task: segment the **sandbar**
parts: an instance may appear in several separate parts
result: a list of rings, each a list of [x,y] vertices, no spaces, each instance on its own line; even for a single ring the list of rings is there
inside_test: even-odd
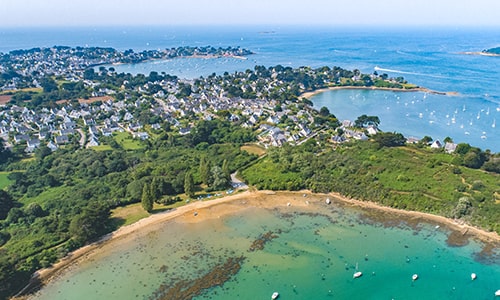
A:
[[[372,87],[360,86],[335,86],[302,93],[298,98],[306,98],[308,99],[314,96],[328,91],[341,90],[378,90],[382,91],[403,92],[421,92],[425,93],[438,95],[457,96],[459,92],[443,92],[432,90],[427,88],[419,87],[409,89],[401,88],[392,88],[378,87],[370,86]]]

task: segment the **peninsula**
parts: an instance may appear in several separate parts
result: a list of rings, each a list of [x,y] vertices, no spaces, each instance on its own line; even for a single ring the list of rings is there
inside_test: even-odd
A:
[[[464,52],[464,54],[473,55],[493,56],[500,56],[500,47],[494,47],[496,48],[491,48],[483,50],[484,51],[474,52]]]
[[[491,231],[500,232],[498,204],[500,200],[498,188],[499,156],[466,144],[454,145],[453,151],[429,147],[430,136],[411,145],[402,134],[381,132],[378,128],[379,117],[363,115],[353,122],[341,122],[325,106],[317,111],[303,94],[329,88],[375,88],[422,91],[401,77],[391,78],[384,74],[363,74],[358,70],[348,70],[338,67],[312,67],[257,66],[245,71],[212,75],[191,80],[156,72],[135,75],[118,73],[112,68],[96,65],[149,59],[168,51],[135,53],[111,49],[54,47],[49,49],[20,50],[0,55],[0,85],[3,104],[0,109],[0,297],[11,296],[23,288],[35,271],[47,267],[69,253],[119,228],[156,212],[173,209],[196,200],[208,200],[232,193],[243,184],[233,180],[236,174],[253,189],[272,190],[309,190],[316,193],[339,193],[346,197],[375,202],[395,208],[420,211],[441,215]],[[212,55],[248,55],[249,51],[236,48],[220,52],[187,47],[170,52],[176,57]]]

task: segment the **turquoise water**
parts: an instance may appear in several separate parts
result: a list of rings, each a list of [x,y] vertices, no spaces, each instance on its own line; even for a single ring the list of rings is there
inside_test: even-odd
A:
[[[92,257],[64,274],[44,288],[34,299],[161,299],[153,296],[160,286],[172,287],[175,282],[200,278],[216,265],[231,257],[245,256],[238,273],[223,285],[205,290],[194,299],[269,299],[273,291],[278,291],[281,299],[494,299],[493,294],[500,286],[500,262],[493,259],[484,264],[474,260],[475,254],[481,250],[481,245],[473,241],[463,247],[448,247],[446,241],[448,232],[444,229],[421,223],[413,227],[403,224],[393,227],[384,226],[359,210],[316,204],[322,215],[294,207],[277,209],[249,208],[233,216],[208,220],[193,224],[170,221],[146,233],[130,237],[126,244],[103,247],[101,255]],[[262,250],[248,251],[253,241],[266,232],[271,232],[276,236],[267,242]],[[364,272],[361,278],[353,279],[353,273],[357,270]],[[479,279],[472,281],[470,277],[471,272],[477,273]],[[420,278],[414,282],[411,277],[416,272]]]

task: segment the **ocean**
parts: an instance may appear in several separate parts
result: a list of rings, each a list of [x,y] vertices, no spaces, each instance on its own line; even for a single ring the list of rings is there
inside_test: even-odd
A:
[[[306,197],[289,195],[292,206],[281,205],[271,208],[246,207],[233,214],[218,218],[219,206],[199,211],[198,219],[207,214],[211,216],[198,222],[188,221],[189,217],[181,217],[133,234],[124,241],[101,246],[98,253],[83,260],[43,288],[33,299],[41,300],[48,299],[166,299],[170,300],[183,299],[270,299],[273,292],[278,291],[281,299],[456,299],[492,299],[500,283],[500,262],[489,259],[478,260],[482,245],[474,241],[463,247],[450,247],[446,242],[449,231],[442,226],[386,215],[381,219],[380,212],[337,204],[325,205],[325,197]],[[221,276],[230,272],[234,266],[225,262],[238,260],[239,269],[222,284],[211,286]],[[244,201],[240,200],[228,206],[245,206]],[[299,207],[296,203],[309,200],[307,207]],[[353,273],[362,272],[362,277],[354,278]],[[477,274],[477,280],[470,279],[472,272]],[[419,275],[417,280],[412,279],[413,274]]]
[[[367,216],[365,211],[333,205],[327,208],[319,207],[321,214],[311,214],[300,210],[251,208],[231,216],[194,223],[170,221],[152,229],[131,235],[128,242],[119,247],[102,246],[102,253],[70,269],[43,289],[34,299],[159,299],[162,292],[177,284],[197,283],[217,265],[238,261],[239,270],[224,284],[203,291],[196,299],[269,299],[274,291],[278,291],[282,299],[494,299],[493,293],[500,288],[500,261],[478,259],[482,244],[472,241],[463,247],[450,247],[446,242],[449,232],[432,224],[419,223],[418,227],[397,223],[390,226]],[[326,92],[311,98],[316,108],[325,106],[341,120],[353,119],[362,114],[380,116],[382,129],[420,138],[426,135],[441,140],[448,136],[458,143],[463,142],[495,152],[500,150],[500,136],[496,122],[500,122],[500,58],[459,54],[468,51],[479,51],[500,44],[500,30],[479,28],[345,28],[260,26],[256,27],[204,27],[62,28],[0,28],[0,51],[59,45],[112,47],[121,50],[159,49],[183,46],[239,46],[256,52],[246,60],[226,58],[214,59],[179,59],[114,66],[117,71],[135,73],[164,72],[190,79],[215,73],[243,71],[256,65],[311,66],[336,66],[371,73],[377,70],[395,77],[402,76],[410,82],[436,91],[457,92],[457,96],[360,90],[343,90]],[[266,242],[262,250],[248,251],[253,241],[270,231],[274,237]],[[355,270],[363,271],[362,278],[352,279]],[[469,279],[472,272],[479,274],[476,281]],[[411,278],[416,272],[421,277],[414,282]]]
[[[0,52],[37,47],[49,47],[54,45],[111,47],[121,50],[132,49],[136,51],[184,46],[203,46],[210,45],[216,47],[239,46],[257,53],[246,60],[228,58],[210,59],[180,59],[146,62],[138,64],[114,66],[118,72],[148,74],[152,71],[164,72],[184,78],[196,78],[200,76],[253,69],[255,65],[273,66],[278,64],[295,67],[304,66],[338,66],[348,69],[358,69],[365,73],[386,73],[393,77],[403,76],[407,81],[433,90],[445,92],[456,92],[457,96],[429,95],[418,93],[392,93],[372,91],[359,92],[343,91],[327,92],[312,99],[317,109],[324,105],[341,120],[355,120],[360,114],[376,115],[381,118],[381,130],[402,132],[405,136],[420,138],[428,136],[441,141],[447,136],[457,143],[466,143],[497,153],[500,149],[500,132],[497,124],[500,120],[500,86],[497,82],[500,77],[500,57],[465,55],[461,52],[478,51],[500,45],[500,30],[493,28],[359,28],[257,26],[253,27],[148,27],[78,28],[0,28]]]

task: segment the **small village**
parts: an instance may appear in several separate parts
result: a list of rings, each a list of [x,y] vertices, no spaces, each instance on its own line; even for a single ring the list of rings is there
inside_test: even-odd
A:
[[[15,145],[26,145],[25,152],[31,153],[43,144],[54,150],[71,142],[78,142],[81,147],[93,147],[101,144],[101,137],[108,137],[117,132],[128,132],[134,139],[147,140],[153,131],[169,126],[181,135],[187,135],[196,120],[209,120],[221,116],[241,126],[260,130],[259,141],[263,146],[279,146],[286,142],[298,143],[315,133],[314,111],[311,106],[298,103],[296,94],[284,93],[285,89],[290,89],[288,82],[279,79],[281,73],[293,74],[291,68],[278,67],[268,70],[262,67],[253,72],[248,71],[235,74],[191,80],[183,80],[169,76],[159,76],[153,81],[147,80],[142,84],[131,85],[127,80],[122,81],[122,86],[112,88],[106,82],[106,78],[116,76],[113,68],[98,67],[97,76],[105,79],[85,79],[85,72],[89,67],[126,61],[149,59],[165,56],[174,57],[187,55],[218,54],[217,49],[212,48],[171,50],[161,56],[156,52],[147,52],[133,56],[131,52],[122,53],[112,49],[55,47],[51,49],[36,49],[28,51],[18,51],[2,56],[2,73],[12,69],[19,75],[5,81],[2,87],[4,100],[12,98],[5,92],[16,92],[26,88],[43,89],[39,82],[46,76],[55,77],[64,82],[83,82],[86,90],[91,91],[88,99],[59,100],[48,107],[44,105],[34,108],[16,105],[4,105],[0,114],[0,136],[11,149]],[[250,51],[238,48],[228,48],[226,55],[249,55]],[[315,79],[317,72],[304,67],[299,72]],[[291,99],[275,99],[278,94],[287,96]],[[294,90],[305,90],[304,83]],[[10,68],[5,62],[7,56],[11,63]],[[354,137],[361,137],[362,133],[353,133]],[[322,86],[328,82],[322,79]]]
[[[100,146],[108,138],[119,132],[124,132],[138,140],[146,140],[162,130],[175,132],[180,135],[187,135],[198,120],[225,119],[237,125],[257,131],[259,144],[264,147],[299,144],[327,129],[332,143],[342,143],[351,139],[366,140],[368,135],[377,134],[378,128],[372,124],[361,130],[355,129],[351,121],[340,122],[327,110],[325,116],[313,108],[311,101],[301,97],[302,93],[332,86],[354,86],[369,87],[375,85],[400,88],[404,82],[401,78],[393,79],[384,74],[362,75],[358,70],[348,71],[337,67],[314,69],[303,67],[296,69],[279,66],[267,68],[258,65],[252,70],[230,74],[216,75],[190,80],[153,72],[147,76],[143,75],[117,74],[111,64],[127,62],[138,62],[148,59],[174,58],[179,57],[228,55],[232,56],[251,55],[251,51],[239,48],[216,49],[212,47],[172,49],[163,51],[123,52],[108,48],[84,48],[56,47],[48,49],[19,50],[0,56],[0,71],[3,75],[0,118],[0,136],[7,148],[32,153],[43,144],[53,151],[70,143],[83,148]],[[45,103],[30,108],[30,98],[47,91],[52,91]],[[12,100],[23,93],[26,100],[12,105]],[[68,98],[59,100],[63,91]],[[81,88],[77,91],[74,87],[77,83]]]

